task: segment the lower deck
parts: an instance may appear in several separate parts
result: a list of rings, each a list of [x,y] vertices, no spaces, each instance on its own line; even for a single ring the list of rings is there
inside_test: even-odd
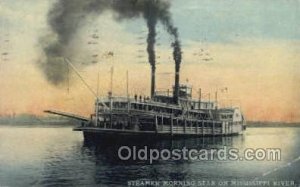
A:
[[[166,125],[154,123],[154,129],[150,128],[146,129],[141,126],[141,124],[137,124],[132,126],[134,128],[126,129],[124,125],[123,128],[115,128],[118,127],[123,127],[121,126],[111,126],[103,124],[98,126],[83,126],[74,128],[74,131],[83,131],[85,139],[92,139],[107,138],[111,139],[138,138],[152,139],[153,138],[165,138],[188,137],[194,137],[217,136],[228,136],[241,134],[244,129],[243,123],[223,123],[212,121],[196,121],[193,123],[190,121],[185,121],[183,126],[178,125],[181,123],[173,123]],[[151,127],[151,122],[150,124],[146,124]]]
[[[163,114],[128,113],[103,113],[96,116],[92,116],[90,123],[83,124],[83,127],[88,127],[105,131],[109,131],[118,130],[126,132],[149,132],[161,134],[172,134],[203,135],[223,135],[240,133],[243,129],[243,121],[224,121],[212,119],[199,119],[190,117],[182,116],[176,116]]]

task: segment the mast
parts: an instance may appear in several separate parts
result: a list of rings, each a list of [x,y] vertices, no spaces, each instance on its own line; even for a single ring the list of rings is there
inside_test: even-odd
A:
[[[127,69],[126,76],[126,90],[127,98],[129,98],[129,78],[128,71]]]
[[[80,79],[89,90],[98,100],[98,96],[96,92],[92,89],[90,85],[86,83],[86,82],[80,74],[79,72],[71,62],[68,58],[64,58],[64,60],[74,71],[78,76]],[[105,103],[101,101],[101,104],[106,108],[108,108]]]
[[[112,97],[113,91],[113,78],[114,68],[112,65],[111,69],[110,74],[111,72],[111,76],[110,89],[110,93]]]
[[[217,110],[218,106],[218,89],[215,93],[215,101],[216,105],[215,107]]]
[[[65,58],[64,57],[65,63],[66,61],[75,72],[81,80],[90,91],[96,98],[97,96],[97,95],[93,89],[92,90],[91,86],[86,83],[86,82],[75,67],[70,61],[69,59]]]
[[[199,109],[201,109],[201,100],[202,94],[201,93],[201,89],[200,87],[198,92],[199,94]]]
[[[99,103],[98,105],[99,101],[99,72],[98,70],[97,81],[97,93],[96,104],[96,108],[95,113],[96,111],[96,117],[95,115],[96,119],[95,125],[97,128],[98,124],[98,120],[99,116],[98,118],[99,106],[98,107]]]
[[[98,96],[96,99],[96,108],[95,113],[96,111],[96,115],[95,118],[96,116],[95,125],[97,128],[98,124],[98,111],[99,113],[98,109],[99,111],[98,100]]]

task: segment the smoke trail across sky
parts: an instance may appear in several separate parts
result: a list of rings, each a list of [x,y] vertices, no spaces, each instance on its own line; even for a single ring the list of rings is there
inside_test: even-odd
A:
[[[48,23],[52,31],[56,36],[56,40],[48,41],[43,39],[41,42],[43,47],[44,55],[40,63],[43,70],[48,81],[56,85],[63,83],[66,79],[67,73],[67,68],[63,61],[63,57],[72,56],[72,55],[68,47],[70,43],[79,29],[81,24],[85,22],[87,16],[95,17],[99,16],[106,11],[111,11],[117,14],[116,20],[119,21],[143,17],[145,19],[148,29],[147,46],[148,58],[152,71],[155,71],[155,47],[156,27],[158,20],[162,23],[167,31],[173,38],[173,42],[171,46],[173,47],[173,56],[175,63],[176,71],[179,71],[181,60],[181,52],[180,43],[178,36],[177,28],[173,24],[169,10],[170,6],[170,1],[164,0],[84,0],[86,1],[78,0],[58,0],[53,6],[48,13]]]

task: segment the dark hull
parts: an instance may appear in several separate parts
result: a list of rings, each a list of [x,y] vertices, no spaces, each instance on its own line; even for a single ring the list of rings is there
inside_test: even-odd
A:
[[[183,139],[193,138],[208,137],[235,136],[240,134],[238,133],[226,134],[174,134],[157,132],[147,131],[124,131],[120,130],[104,129],[92,129],[76,128],[73,130],[78,131],[83,131],[84,141],[90,142],[88,141],[97,142],[121,142],[126,141],[126,142],[130,141],[149,142],[154,142],[158,140],[162,140]]]

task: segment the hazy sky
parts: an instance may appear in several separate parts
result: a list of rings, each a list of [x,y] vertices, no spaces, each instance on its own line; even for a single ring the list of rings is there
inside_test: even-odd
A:
[[[188,82],[194,86],[194,95],[197,96],[197,90],[200,86],[204,93],[212,93],[217,89],[228,87],[228,93],[219,93],[219,98],[223,104],[233,103],[241,106],[248,120],[295,121],[300,121],[300,77],[299,73],[300,63],[300,25],[297,20],[300,16],[300,0],[284,0],[245,0],[241,1],[209,0],[205,1],[191,0],[176,0],[172,2],[171,11],[174,23],[178,30],[182,44],[183,56],[181,82]],[[47,23],[47,13],[55,1],[25,0],[0,0],[0,52],[1,56],[0,67],[0,113],[4,114],[19,113],[30,113],[41,114],[44,109],[55,109],[80,113],[86,115],[93,110],[93,97],[74,73],[70,73],[70,86],[63,85],[55,86],[48,83],[38,64],[42,54],[40,39],[44,36],[52,33]],[[100,94],[104,97],[109,89],[109,69],[113,64],[115,69],[114,84],[114,94],[119,95],[125,93],[125,85],[126,69],[130,72],[130,92],[148,95],[150,88],[150,68],[147,63],[146,44],[146,26],[143,19],[136,19],[120,22],[115,22],[113,13],[107,12],[95,20],[89,19],[78,31],[69,50],[77,51],[76,60],[89,63],[93,54],[101,56],[109,51],[114,51],[114,57],[109,59],[105,58],[98,59],[99,63],[86,66],[83,62],[78,68],[82,75],[96,91],[97,85],[97,75],[100,71]],[[157,89],[171,87],[173,79],[174,64],[171,57],[172,51],[169,45],[170,39],[163,27],[159,23],[157,41],[158,70],[157,81]],[[100,37],[97,45],[87,45],[96,30]],[[206,62],[200,54],[202,53],[212,60]]]

